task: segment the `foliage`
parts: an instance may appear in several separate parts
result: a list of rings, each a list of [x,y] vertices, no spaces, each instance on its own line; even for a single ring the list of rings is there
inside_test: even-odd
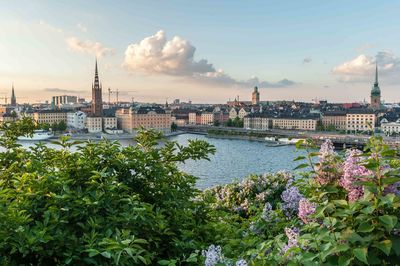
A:
[[[204,265],[208,266],[227,265],[244,266],[253,265],[396,265],[400,260],[400,190],[400,164],[399,151],[386,145],[380,137],[372,137],[363,151],[351,150],[341,154],[334,151],[332,143],[327,140],[318,150],[313,140],[300,140],[296,147],[307,150],[307,156],[298,156],[299,165],[293,173],[279,172],[274,174],[252,175],[240,181],[207,189],[202,192],[195,190],[196,178],[180,171],[176,165],[190,159],[194,160],[207,159],[207,154],[216,150],[204,141],[190,141],[187,147],[168,141],[160,146],[161,134],[151,131],[138,134],[135,146],[121,147],[119,143],[109,141],[77,143],[63,137],[55,143],[60,148],[52,149],[40,144],[28,150],[15,143],[16,135],[32,132],[33,123],[27,119],[3,126],[4,133],[0,143],[5,149],[0,155],[0,262],[7,265],[36,264],[46,265],[53,264],[136,265],[140,264],[177,265]]]
[[[174,132],[176,131],[178,127],[176,123],[172,122],[171,127],[171,131]]]
[[[236,127],[243,128],[243,119],[241,119],[238,117],[234,118],[236,119],[228,119],[227,123],[226,121],[226,126],[229,127]]]
[[[214,151],[213,147],[202,141],[192,141],[185,147],[173,142],[166,142],[163,146],[158,145],[162,135],[152,131],[140,132],[136,138],[137,146],[122,147],[119,143],[109,141],[78,143],[64,137],[53,143],[60,147],[56,150],[39,143],[30,149],[25,149],[15,142],[16,136],[34,128],[32,121],[23,120],[17,123],[4,125],[2,129],[5,133],[0,142],[5,149],[0,153],[0,264],[25,265],[52,265],[59,264],[82,265],[113,265],[154,264],[172,258],[178,263],[187,263],[195,260],[189,255],[201,244],[201,240],[205,235],[202,229],[207,221],[207,206],[195,199],[199,192],[194,188],[195,177],[182,172],[177,168],[177,164],[189,160],[207,159],[207,154]]]

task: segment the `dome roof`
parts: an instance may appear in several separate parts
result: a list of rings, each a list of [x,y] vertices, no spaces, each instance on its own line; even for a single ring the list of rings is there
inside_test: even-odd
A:
[[[371,96],[380,96],[381,94],[380,88],[379,88],[378,84],[374,84],[374,85],[371,91]]]

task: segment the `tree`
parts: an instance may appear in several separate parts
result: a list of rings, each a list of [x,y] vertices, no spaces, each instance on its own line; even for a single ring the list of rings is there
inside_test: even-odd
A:
[[[176,123],[172,122],[171,126],[171,130],[172,132],[176,131],[178,127]]]
[[[216,126],[220,126],[220,121],[218,120],[214,120],[213,125]]]
[[[1,151],[0,158],[0,265],[130,265],[157,264],[157,262],[172,258],[184,265],[206,235],[205,225],[208,220],[205,203],[195,200],[199,192],[194,186],[196,178],[179,170],[177,164],[190,160],[208,159],[208,153],[215,153],[215,148],[203,141],[190,141],[186,147],[170,141],[158,146],[162,135],[153,131],[140,131],[136,139],[137,145],[133,146],[123,147],[117,142],[102,141],[94,143],[89,141],[79,145],[74,153],[70,148],[80,143],[69,141],[68,136],[54,142],[59,148],[49,148],[40,143],[28,150],[16,143],[16,137],[33,131],[34,125],[33,120],[25,119],[12,124],[4,124],[0,129],[5,132],[0,138]]]

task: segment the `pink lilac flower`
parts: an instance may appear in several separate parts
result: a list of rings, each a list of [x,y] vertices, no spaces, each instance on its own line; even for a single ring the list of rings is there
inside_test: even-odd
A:
[[[205,266],[214,266],[218,263],[224,262],[223,261],[222,253],[221,251],[221,247],[219,246],[210,245],[208,249],[209,250],[204,250],[202,251],[202,255],[206,258],[205,262]]]
[[[361,151],[354,149],[346,151],[346,159],[344,163],[344,168],[343,166],[344,173],[342,177],[339,182],[339,185],[343,187],[348,193],[348,197],[349,201],[355,201],[364,196],[364,189],[362,185],[355,184],[355,182],[365,180],[361,177],[365,176],[369,176],[373,173],[367,169],[363,166],[359,164],[361,160],[360,156],[362,153]]]
[[[340,168],[339,164],[336,160],[337,154],[334,150],[334,145],[330,139],[326,139],[324,143],[321,146],[319,153],[319,158],[318,163],[316,166],[316,174],[315,178],[316,182],[321,185],[325,185],[330,183],[338,179],[340,175],[338,171]]]
[[[316,208],[316,204],[311,202],[307,199],[306,198],[302,198],[299,202],[299,206],[298,217],[306,224],[310,222],[312,220],[308,217],[312,214],[315,213]]]
[[[285,233],[288,239],[288,241],[286,245],[281,249],[282,253],[286,253],[289,249],[293,247],[297,247],[298,245],[299,229],[294,227],[295,228],[290,228],[286,227],[285,229]]]
[[[298,188],[296,186],[292,185],[293,181],[287,182],[286,189],[282,192],[281,196],[282,202],[283,200],[282,209],[287,217],[292,217],[293,215],[297,215],[298,208],[300,199],[304,198],[303,197],[300,192]]]

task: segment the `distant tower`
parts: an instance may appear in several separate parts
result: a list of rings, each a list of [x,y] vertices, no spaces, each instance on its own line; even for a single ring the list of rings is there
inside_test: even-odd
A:
[[[11,102],[11,106],[15,106],[14,107],[17,105],[16,102],[16,98],[14,90],[14,87],[12,83],[12,87]]]
[[[378,67],[376,63],[376,65],[375,82],[373,87],[372,88],[371,92],[370,99],[371,100],[370,105],[372,109],[380,109],[381,105],[381,92],[379,87],[378,78]]]
[[[95,70],[95,75],[94,82],[92,85],[92,105],[91,107],[92,115],[98,117],[102,117],[103,112],[102,103],[102,87],[99,81],[98,72],[97,62],[97,58],[96,57]]]
[[[254,90],[252,94],[252,105],[258,105],[260,100],[259,97],[260,99],[260,95],[258,91],[258,87],[256,87],[258,86],[254,87]]]

